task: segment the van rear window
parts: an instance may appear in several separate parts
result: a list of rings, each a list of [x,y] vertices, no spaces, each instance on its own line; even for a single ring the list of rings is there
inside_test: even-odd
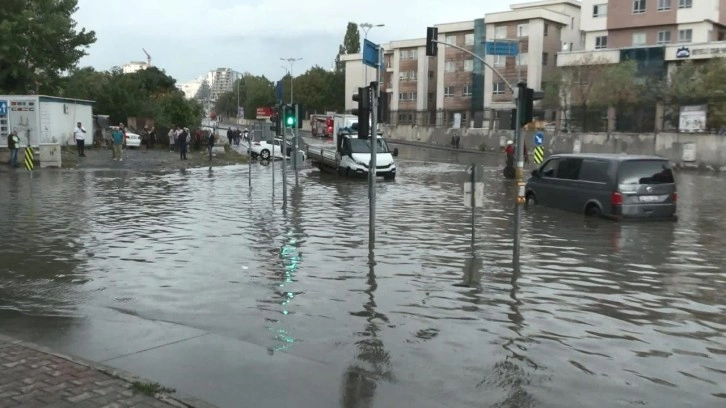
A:
[[[633,160],[629,161],[624,161],[621,165],[619,172],[619,184],[627,184],[631,185],[638,184],[670,184],[674,183],[674,178],[672,170],[668,162],[663,160]]]

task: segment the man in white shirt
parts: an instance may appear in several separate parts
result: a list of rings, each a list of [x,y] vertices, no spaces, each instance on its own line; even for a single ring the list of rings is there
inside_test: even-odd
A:
[[[76,128],[74,132],[74,140],[76,143],[79,157],[85,157],[85,136],[86,130],[82,127],[82,123],[78,122]]]

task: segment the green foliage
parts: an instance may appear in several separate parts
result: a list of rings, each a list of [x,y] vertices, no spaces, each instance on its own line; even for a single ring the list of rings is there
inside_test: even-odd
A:
[[[336,72],[344,72],[345,68],[345,63],[341,61],[340,56],[346,54],[353,54],[361,52],[361,42],[360,35],[357,24],[349,22],[347,26],[343,42],[339,47],[338,53],[335,60],[335,68]]]
[[[275,90],[273,82],[268,79],[264,76],[256,76],[249,73],[245,73],[240,80],[233,85],[233,90],[224,94],[220,95],[215,104],[215,112],[228,112],[228,115],[235,116],[237,109],[237,88],[239,84],[239,97],[240,105],[245,108],[245,119],[255,119],[256,115],[256,109],[259,107],[269,107],[275,105]]]
[[[174,123],[192,128],[199,126],[202,115],[202,107],[198,102],[186,100],[182,92],[176,88],[174,79],[155,67],[151,68],[126,75],[119,70],[101,72],[88,68],[74,70],[59,82],[59,95],[64,97],[95,100],[94,113],[109,115],[112,123],[127,122],[129,117],[151,118],[155,120],[157,128],[168,127]]]
[[[302,104],[308,113],[322,113],[328,111],[340,111],[344,110],[344,85],[345,77],[343,73],[327,70],[319,66],[314,66],[303,74],[294,78],[294,101]],[[288,102],[290,99],[290,76],[286,75],[283,79],[283,101]]]
[[[696,63],[692,61],[688,61],[679,66],[677,70],[670,76],[668,85],[665,93],[668,101],[679,106],[697,104],[708,104],[708,126],[712,128],[720,128],[726,126],[726,82],[722,79],[726,77],[726,60],[722,58],[713,58],[705,63]]]
[[[594,97],[591,105],[602,106],[620,106],[637,101],[639,94],[641,82],[637,79],[638,71],[637,65],[635,61],[625,61],[617,64],[613,64],[606,67],[603,72],[601,79],[595,83],[593,91]]]
[[[77,0],[2,0],[0,11],[0,74],[0,93],[20,94],[34,92],[55,93],[61,72],[73,69],[81,58],[86,55],[85,48],[96,41],[95,32],[83,29],[77,31],[75,21],[71,18],[77,9]]]

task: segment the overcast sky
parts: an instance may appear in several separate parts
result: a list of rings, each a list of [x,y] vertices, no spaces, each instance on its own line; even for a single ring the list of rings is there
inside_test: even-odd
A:
[[[152,55],[152,64],[164,70],[179,82],[191,80],[212,69],[224,67],[277,79],[285,74],[280,57],[304,58],[294,65],[295,76],[316,65],[331,68],[348,22],[386,24],[370,31],[367,39],[379,43],[395,40],[425,37],[426,27],[438,23],[468,21],[482,17],[489,12],[506,10],[511,1],[477,0],[370,0],[361,1],[339,0],[85,0],[78,0],[79,11],[74,16],[79,26],[96,31],[97,42],[88,49],[89,55],[81,60],[80,65],[103,70],[129,62],[146,60],[142,47]]]

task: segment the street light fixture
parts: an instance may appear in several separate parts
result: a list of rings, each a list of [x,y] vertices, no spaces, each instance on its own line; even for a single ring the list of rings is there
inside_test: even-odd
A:
[[[296,61],[300,61],[304,58],[294,58],[290,57],[292,58],[279,58],[281,59],[279,60],[286,61],[290,64],[290,68],[289,72],[291,83],[291,87],[290,104],[292,105],[293,103],[294,87],[293,66]]]
[[[366,23],[363,23],[359,24],[359,28],[363,29],[364,33],[364,39],[367,39],[368,32],[373,28],[376,27],[383,27],[386,25],[384,24],[373,24],[365,22]],[[367,80],[367,65],[363,64],[362,52],[362,48],[361,51],[361,64],[363,65],[364,69],[362,70],[363,78],[363,86],[366,86]]]

